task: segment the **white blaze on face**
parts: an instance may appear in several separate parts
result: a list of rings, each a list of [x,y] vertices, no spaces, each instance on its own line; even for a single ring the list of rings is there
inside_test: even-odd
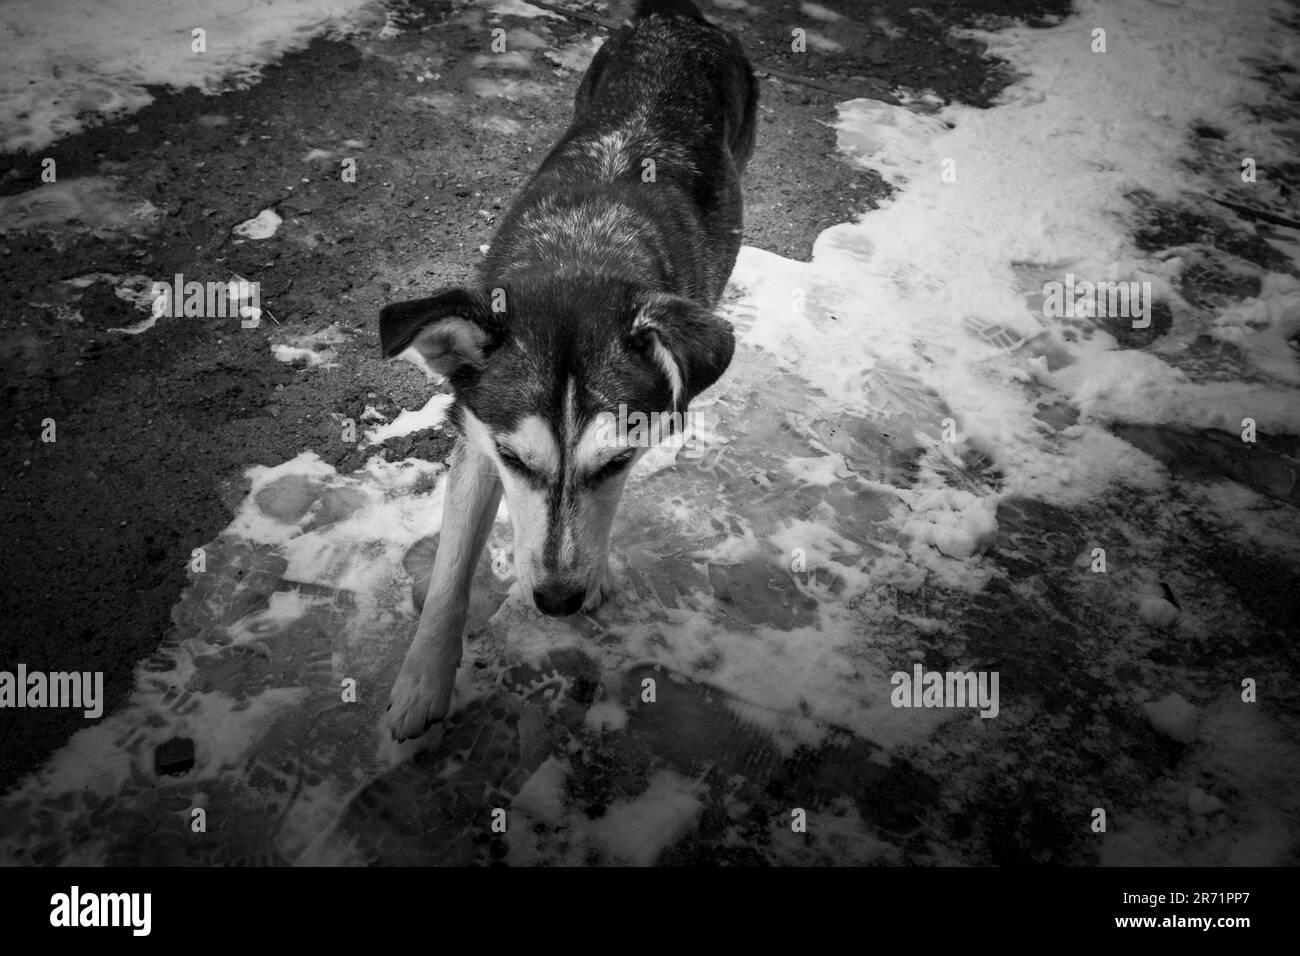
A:
[[[585,479],[628,449],[617,444],[617,431],[611,432],[608,422],[598,417],[580,428],[578,421],[575,385],[571,378],[566,394],[566,470],[575,492],[576,510],[565,531],[561,549],[562,556],[571,548],[577,553],[577,563],[590,595],[601,585],[606,566],[611,530],[631,466],[592,488]]]
[[[623,450],[601,435],[595,423],[578,426],[576,385],[570,380],[563,407],[563,435],[558,436],[541,416],[527,416],[511,431],[496,432],[467,409],[462,409],[465,436],[497,465],[515,536],[515,568],[523,595],[530,596],[533,590],[557,584],[584,591],[593,598],[603,582],[610,533],[627,474],[625,470],[592,489],[584,479]],[[514,454],[542,480],[542,488],[504,464],[500,453],[503,449]],[[560,442],[566,450],[561,463]]]
[[[616,454],[618,449],[601,445],[595,421],[580,427],[576,380],[570,377],[565,392],[564,426],[566,499],[561,514],[559,561],[554,571],[556,577],[583,586],[590,596],[600,587],[605,572],[611,528],[627,473],[611,479],[594,488],[588,486],[585,478]]]

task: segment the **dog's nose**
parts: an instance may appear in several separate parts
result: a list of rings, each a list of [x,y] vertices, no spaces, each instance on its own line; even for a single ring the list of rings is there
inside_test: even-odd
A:
[[[535,588],[533,594],[535,603],[539,610],[550,616],[567,616],[577,612],[581,607],[585,599],[585,590],[575,590],[563,585],[550,585],[545,587]]]

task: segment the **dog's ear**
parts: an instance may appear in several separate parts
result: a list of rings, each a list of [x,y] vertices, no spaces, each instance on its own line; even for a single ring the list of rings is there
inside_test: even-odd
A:
[[[674,409],[683,411],[693,398],[716,381],[728,367],[734,351],[734,335],[731,325],[708,309],[684,297],[659,293],[645,293],[637,299],[638,308],[631,329],[631,344],[663,370],[672,392]]]
[[[431,370],[445,377],[453,377],[457,372],[480,367],[487,352],[499,341],[503,329],[497,317],[489,308],[483,296],[472,290],[454,288],[442,290],[427,298],[391,304],[381,310],[379,322],[382,352],[385,358],[391,358],[413,346]]]

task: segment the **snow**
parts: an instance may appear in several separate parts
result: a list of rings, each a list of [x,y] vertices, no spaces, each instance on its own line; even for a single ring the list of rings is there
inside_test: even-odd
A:
[[[489,0],[485,5],[489,13],[494,17],[503,17],[508,16],[528,19],[549,18],[564,21],[563,16],[547,9],[535,6],[521,0]]]
[[[1254,417],[1263,429],[1288,430],[1300,417],[1300,396],[1293,388],[1295,362],[1280,359],[1282,341],[1296,328],[1295,281],[1285,276],[1267,276],[1258,303],[1244,307],[1259,326],[1244,334],[1240,310],[1215,323],[1219,336],[1244,335],[1261,343],[1249,353],[1261,374],[1287,365],[1280,382],[1195,383],[1172,362],[1201,329],[1176,330],[1152,352],[1117,351],[1107,335],[1072,343],[1032,308],[1024,263],[1040,263],[1040,274],[1062,282],[1067,271],[1099,281],[1146,276],[1167,289],[1179,266],[1147,260],[1131,245],[1127,193],[1136,187],[1172,199],[1197,179],[1169,151],[1195,121],[1211,121],[1233,131],[1244,124],[1236,103],[1265,95],[1242,62],[1247,55],[1278,55],[1279,37],[1267,25],[1267,3],[1244,11],[1255,27],[1249,32],[1216,26],[1221,13],[1211,5],[1126,4],[1120,13],[1085,1],[1079,19],[1124,23],[1111,31],[1111,52],[1095,55],[1077,25],[976,35],[1028,75],[1004,94],[1001,107],[985,111],[951,105],[932,117],[862,99],[841,106],[841,147],[852,160],[905,187],[893,201],[854,224],[831,228],[818,241],[811,267],[786,266],[767,286],[804,287],[839,322],[819,324],[813,319],[754,328],[750,341],[811,372],[832,355],[844,358],[826,379],[851,386],[836,398],[853,401],[852,387],[881,360],[901,367],[944,396],[968,436],[1004,465],[1019,490],[1067,503],[1094,497],[1115,480],[1153,483],[1158,475],[1150,462],[1107,441],[1103,429],[1114,421],[1158,421],[1239,431],[1241,417]],[[1084,414],[1071,442],[1057,443],[1030,424],[1033,398],[1014,382],[1015,372],[1045,380]],[[993,358],[963,331],[966,317],[1003,327],[1015,337],[1038,340],[1023,351]],[[741,281],[781,266],[764,253],[743,269]],[[1045,376],[1029,361],[1051,349],[1065,364]],[[946,160],[954,161],[955,183],[943,177]],[[1059,481],[1062,474],[1083,476],[1070,487]],[[1096,455],[1098,442],[1120,454]],[[850,339],[868,343],[868,349],[847,347]]]
[[[996,543],[997,526],[992,499],[987,496],[982,498],[960,489],[943,489],[927,493],[912,504],[912,511],[920,516],[907,520],[901,532],[915,542],[932,545],[941,553],[949,557],[965,559],[986,550]]]
[[[1188,808],[1194,813],[1201,816],[1209,815],[1223,808],[1224,804],[1219,798],[1207,793],[1198,786],[1189,790],[1187,802]]]
[[[447,394],[435,394],[429,398],[425,405],[419,410],[403,410],[392,422],[367,430],[364,437],[367,442],[378,445],[395,437],[399,437],[440,426],[445,419],[446,412],[454,400],[454,396]]]
[[[506,32],[506,43],[507,49],[518,50],[545,50],[551,47],[554,41],[526,29],[517,27]]]
[[[1197,736],[1197,709],[1177,693],[1171,693],[1153,703],[1146,703],[1145,708],[1153,725],[1159,732],[1172,739],[1185,744],[1193,743]]]
[[[605,38],[601,36],[595,36],[570,44],[558,51],[549,50],[544,53],[545,57],[562,68],[573,71],[584,71],[590,64],[596,53],[603,44]]]
[[[1211,325],[1210,334],[1218,340],[1231,343],[1246,353],[1250,361],[1266,375],[1293,386],[1300,385],[1300,367],[1294,350],[1289,343],[1300,331],[1300,281],[1293,276],[1271,272],[1263,278],[1260,295],[1224,309]],[[1297,419],[1291,418],[1292,426]]]
[[[271,343],[271,352],[276,359],[283,362],[311,367],[333,368],[337,366],[338,353],[334,347],[346,341],[346,335],[336,323],[311,333],[298,333],[278,334],[284,340]]]
[[[670,845],[692,825],[704,808],[692,782],[671,771],[663,770],[656,773],[644,794],[633,800],[615,802],[593,828],[609,854],[618,862],[641,866],[651,866],[662,850]]]
[[[98,119],[140,109],[154,100],[146,87],[195,88],[211,93],[257,81],[263,68],[323,33],[348,34],[369,26],[383,26],[382,8],[371,0],[206,0],[197,11],[191,3],[144,0],[97,0],[91,16],[82,0],[9,0],[0,10],[0,150],[40,150],[62,136],[84,130],[88,116]],[[206,52],[194,52],[194,29],[205,29]]]
[[[805,36],[808,48],[822,52],[838,52],[843,50],[844,46],[838,42],[816,31],[806,30]]]
[[[588,730],[597,733],[617,731],[623,728],[627,722],[627,713],[624,708],[612,701],[601,701],[591,706],[585,715],[584,723]]]
[[[328,360],[324,354],[305,348],[273,343],[271,350],[274,357],[279,361],[291,364],[301,364],[312,366],[324,364]]]
[[[512,802],[511,809],[527,816],[532,820],[556,824],[562,820],[564,813],[564,791],[568,772],[564,764],[550,756],[524,784]]]
[[[493,17],[519,17],[525,20],[537,20],[542,17],[549,17],[553,20],[565,20],[559,13],[540,7],[533,7],[533,4],[526,3],[522,0],[488,0],[484,6]]]
[[[527,52],[519,50],[507,50],[501,53],[483,54],[474,57],[472,64],[477,69],[483,69],[490,68],[495,69],[528,70],[532,69],[534,65],[533,59]]]
[[[235,226],[233,230],[234,234],[243,238],[255,240],[261,240],[273,237],[284,220],[272,209],[264,209],[254,217]]]
[[[1161,596],[1148,596],[1141,599],[1138,610],[1141,618],[1144,622],[1159,628],[1169,628],[1175,623],[1179,615],[1179,609]]]
[[[800,11],[811,18],[827,22],[832,22],[844,19],[840,14],[820,4],[808,2],[800,3]]]

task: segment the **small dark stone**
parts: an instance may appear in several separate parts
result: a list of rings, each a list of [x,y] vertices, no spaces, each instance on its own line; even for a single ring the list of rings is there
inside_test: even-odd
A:
[[[155,773],[162,775],[178,775],[187,772],[194,766],[195,760],[194,742],[191,738],[175,737],[158,746],[155,750]]]
[[[570,689],[570,694],[575,701],[582,704],[591,704],[594,700],[599,686],[598,682],[585,675],[578,675],[574,680]]]

